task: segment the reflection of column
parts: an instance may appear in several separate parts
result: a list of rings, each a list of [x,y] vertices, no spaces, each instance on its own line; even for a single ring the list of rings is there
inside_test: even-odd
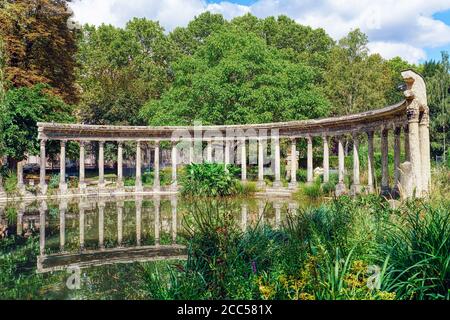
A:
[[[172,141],[172,182],[171,189],[175,191],[177,190],[178,183],[177,182],[177,165],[178,159],[177,154],[178,152],[177,147],[177,143],[176,141]]]
[[[84,230],[85,226],[85,207],[83,203],[81,201],[79,204],[79,238],[80,250],[84,250],[85,242],[85,234]]]
[[[208,163],[212,163],[213,162],[212,153],[212,140],[209,138],[207,141],[207,161]]]
[[[158,246],[160,245],[160,225],[161,227],[160,220],[160,198],[158,197],[156,197],[154,201],[155,213],[155,223],[154,227],[155,231],[155,245]]]
[[[135,202],[136,210],[136,244],[137,246],[141,246],[141,239],[142,229],[141,231],[142,225],[142,199],[138,198],[137,198]]]
[[[155,141],[154,160],[154,189],[155,191],[159,191],[160,189],[160,141],[158,140]]]
[[[193,164],[195,160],[194,157],[194,140],[191,139],[189,142],[189,164]]]
[[[401,157],[401,129],[400,127],[396,127],[394,133],[394,191],[393,191],[396,196],[399,195],[400,172]]]
[[[177,197],[176,199],[175,197],[171,199],[172,221],[172,243],[175,244],[176,244],[177,236]]]
[[[264,153],[263,138],[260,137],[258,140],[258,187],[263,188],[265,187],[264,174]]]
[[[382,171],[381,190],[381,194],[386,196],[390,194],[389,181],[389,169],[388,164],[389,166],[388,151],[388,133],[389,133],[388,129],[383,129],[381,133],[382,134],[381,141],[381,145],[382,167]]]
[[[280,188],[282,187],[281,178],[281,163],[280,144],[280,140],[279,136],[275,136],[272,140],[275,146],[275,181],[273,186],[276,188]]]
[[[324,171],[323,176],[323,182],[328,184],[330,175],[329,168],[329,140],[328,136],[324,135],[323,138],[323,167]]]
[[[373,193],[374,191],[374,133],[373,131],[369,131],[368,133],[367,131],[368,139],[368,189],[369,193]]]
[[[359,148],[359,139],[357,134],[355,133],[353,136],[353,181],[352,190],[353,194],[357,194],[360,193],[360,169]]]
[[[104,215],[105,203],[101,201],[101,202],[98,203],[98,207],[99,221],[98,225],[99,231],[98,229],[99,237],[99,247],[100,249],[104,249]]]
[[[25,161],[19,161],[17,164],[17,188],[20,194],[23,195],[25,194],[25,187],[24,183],[23,170]]]
[[[135,190],[136,192],[140,192],[143,190],[142,183],[142,153],[141,142],[139,141],[137,142],[136,151],[136,173],[135,186]]]
[[[23,218],[25,211],[25,203],[23,202],[21,202],[18,209],[17,218],[17,235],[20,236],[22,235],[23,231]]]
[[[241,218],[242,230],[244,233],[247,229],[248,215],[248,205],[246,204],[242,204],[242,210],[241,214],[242,214]]]
[[[247,138],[243,137],[241,139],[241,180],[244,182],[248,181],[247,180],[247,158],[246,143],[246,139]]]
[[[123,217],[124,203],[123,201],[119,201],[118,203],[117,201],[117,228],[118,236],[117,234],[118,240],[118,246],[120,247],[122,246],[123,238]]]
[[[46,151],[45,147],[46,143],[46,140],[41,140],[40,143],[40,191],[43,196],[47,193],[46,176]]]
[[[298,186],[297,181],[297,150],[296,146],[297,140],[294,138],[292,138],[291,141],[291,180],[289,186],[289,188],[293,189],[297,189]]]
[[[99,177],[98,186],[100,189],[105,188],[104,168],[104,146],[105,142],[104,141],[100,141],[99,144],[99,156],[98,160],[99,172]]]
[[[123,142],[119,141],[118,144],[117,164],[117,187],[118,189],[122,189],[124,187],[123,174]]]
[[[79,165],[79,189],[82,191],[86,189],[85,172],[85,143],[84,141],[80,141],[80,146]]]
[[[313,168],[313,141],[311,136],[308,136],[307,139],[307,182],[311,184],[311,182],[312,184],[314,179]]]
[[[258,202],[258,216],[259,220],[262,225],[264,224],[264,219],[265,203],[261,200],[259,201]]]
[[[66,141],[62,140],[61,142],[60,140],[60,175],[59,192],[63,194],[67,192],[66,173]]]
[[[274,203],[275,215],[275,228],[278,229],[280,228],[281,224],[281,212],[282,204],[278,201]]]
[[[61,201],[59,205],[60,223],[60,251],[63,252],[65,248],[65,218],[67,207],[67,202],[65,201]]]
[[[45,237],[46,221],[46,216],[47,205],[45,201],[42,201],[40,207],[39,206],[40,222],[40,254],[42,257],[45,253],[45,247],[46,241]]]
[[[338,139],[338,150],[339,166],[338,170],[339,174],[339,182],[337,186],[336,187],[336,195],[339,196],[345,193],[346,191],[346,187],[344,182],[345,174],[345,157],[343,143],[343,138],[341,135]]]

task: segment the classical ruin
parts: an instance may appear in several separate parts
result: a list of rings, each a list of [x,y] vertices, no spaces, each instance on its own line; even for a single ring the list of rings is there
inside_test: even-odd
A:
[[[78,142],[80,146],[79,163],[79,188],[75,190],[68,190],[65,165],[61,165],[60,172],[59,195],[73,194],[116,195],[133,192],[137,194],[153,194],[176,193],[178,189],[177,176],[177,169],[180,163],[180,148],[187,148],[188,162],[217,161],[218,157],[213,158],[213,149],[215,154],[222,154],[222,162],[226,164],[235,163],[233,159],[237,157],[241,160],[242,181],[247,181],[247,168],[250,160],[248,152],[252,144],[257,151],[254,157],[258,165],[258,187],[266,193],[293,190],[297,189],[297,142],[301,139],[307,139],[307,181],[312,182],[314,178],[313,169],[313,141],[320,138],[323,143],[323,182],[328,182],[330,178],[330,138],[338,139],[338,166],[339,182],[336,188],[337,196],[349,192],[355,194],[363,191],[374,192],[374,136],[379,133],[381,140],[381,181],[380,190],[382,194],[397,194],[405,198],[426,196],[430,191],[430,175],[429,110],[427,104],[426,87],[423,78],[412,70],[406,70],[402,75],[406,83],[405,100],[397,104],[380,109],[353,115],[325,119],[251,125],[188,127],[145,127],[99,126],[76,124],[39,123],[40,155],[40,197],[45,197],[47,193],[46,170],[46,145],[48,141],[60,141],[60,163],[65,164],[66,156],[66,145],[68,141]],[[136,186],[131,189],[124,188],[123,165],[123,146],[124,142],[136,142]],[[98,186],[88,187],[85,180],[85,146],[90,143],[98,143]],[[170,188],[162,189],[160,182],[160,150],[162,142],[170,142],[172,147],[172,180]],[[106,185],[104,165],[105,153],[105,143],[117,143],[118,148],[117,161],[117,183],[112,187]],[[154,187],[148,190],[142,186],[142,147],[143,143],[152,145],[154,160]],[[291,147],[290,154],[292,158],[290,164],[291,180],[288,188],[282,187],[280,144],[280,139],[289,139]],[[344,136],[353,139],[353,178],[351,190],[348,190],[344,182],[345,172]],[[368,184],[361,186],[359,149],[363,134],[367,136],[368,148]],[[274,178],[273,186],[266,188],[264,164],[268,164],[265,155],[265,145],[269,139],[272,149],[271,155]],[[389,168],[389,147],[388,140],[390,131],[394,134],[394,170],[393,185],[390,185]],[[23,168],[18,166],[19,188],[23,189]],[[406,162],[401,163],[402,143],[402,131],[404,139],[404,151]],[[199,160],[197,155],[203,152],[207,155]],[[0,189],[0,198],[6,194]],[[203,151],[203,143],[207,145]]]

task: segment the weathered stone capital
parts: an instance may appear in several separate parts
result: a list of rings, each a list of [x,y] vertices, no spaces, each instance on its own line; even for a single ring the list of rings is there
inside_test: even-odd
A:
[[[123,143],[124,145],[123,141],[118,141],[117,144],[118,147],[123,147]]]
[[[367,135],[369,139],[373,139],[374,137],[374,131],[369,131],[368,130]]]
[[[99,146],[104,147],[105,143],[105,141],[99,141],[98,144],[99,142]]]
[[[67,140],[61,140],[60,143],[61,147],[65,147],[67,143]]]
[[[419,122],[420,114],[419,110],[415,109],[416,108],[412,108],[407,110],[407,114],[408,122],[410,123]]]
[[[401,134],[402,128],[400,127],[395,127],[394,132],[395,136],[400,136]]]
[[[40,145],[41,147],[44,146],[45,147],[47,140],[45,139],[41,139],[40,141]]]

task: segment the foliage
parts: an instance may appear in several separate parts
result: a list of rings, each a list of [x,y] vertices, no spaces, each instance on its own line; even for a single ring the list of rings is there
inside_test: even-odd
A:
[[[16,161],[23,161],[26,154],[35,155],[39,153],[39,144],[37,138],[37,122],[69,122],[73,120],[71,113],[71,107],[67,105],[58,98],[52,96],[45,92],[48,86],[44,85],[37,85],[31,88],[26,88],[12,89],[7,92],[3,106],[4,110],[0,117],[0,121],[1,125],[4,129],[3,135],[4,141],[4,155],[5,155]],[[54,144],[53,148],[49,148],[49,153],[55,153],[60,148]]]
[[[195,196],[218,197],[230,196],[238,193],[238,186],[239,182],[236,176],[240,169],[230,165],[226,166],[221,164],[211,163],[204,163],[202,164],[191,164],[186,167],[186,173],[181,180],[181,193],[186,196]]]
[[[9,170],[6,174],[4,181],[4,189],[6,193],[10,196],[17,192],[18,191],[17,188],[18,181],[17,174],[13,171]]]
[[[18,0],[5,0],[0,2],[0,37],[3,38],[6,53],[5,70],[6,78],[14,88],[25,87],[32,87],[37,84],[42,83],[49,84],[48,90],[59,96],[67,103],[76,103],[78,99],[78,93],[75,83],[75,61],[74,56],[77,49],[76,41],[77,31],[69,29],[69,20],[72,14],[67,10],[69,1],[38,0],[34,1]]]
[[[51,189],[57,189],[59,188],[60,176],[59,174],[52,174],[48,183],[48,188]]]
[[[200,120],[206,124],[224,124],[251,123],[294,120],[322,117],[327,114],[329,104],[315,84],[315,70],[299,62],[293,63],[280,52],[268,46],[264,41],[254,34],[232,29],[227,31],[222,30],[212,34],[206,38],[203,44],[194,55],[180,58],[173,66],[175,80],[172,86],[162,96],[160,100],[149,101],[142,110],[141,115],[152,125],[172,125],[191,124],[196,120]]]

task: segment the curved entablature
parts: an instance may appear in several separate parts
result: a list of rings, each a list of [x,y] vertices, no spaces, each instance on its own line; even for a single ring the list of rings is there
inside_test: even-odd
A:
[[[372,131],[384,126],[394,127],[407,124],[406,110],[407,106],[406,100],[397,104],[380,109],[352,115],[314,120],[295,121],[275,123],[217,126],[201,126],[197,127],[187,126],[163,126],[159,127],[127,126],[92,125],[48,123],[38,123],[39,133],[39,140],[46,140],[102,141],[135,141],[172,140],[174,136],[189,136],[195,139],[195,131],[222,133],[225,138],[227,132],[234,131],[234,137],[247,136],[247,131],[252,129],[256,131],[263,130],[279,130],[279,137],[290,137],[321,136],[325,134],[334,135],[356,132]]]

